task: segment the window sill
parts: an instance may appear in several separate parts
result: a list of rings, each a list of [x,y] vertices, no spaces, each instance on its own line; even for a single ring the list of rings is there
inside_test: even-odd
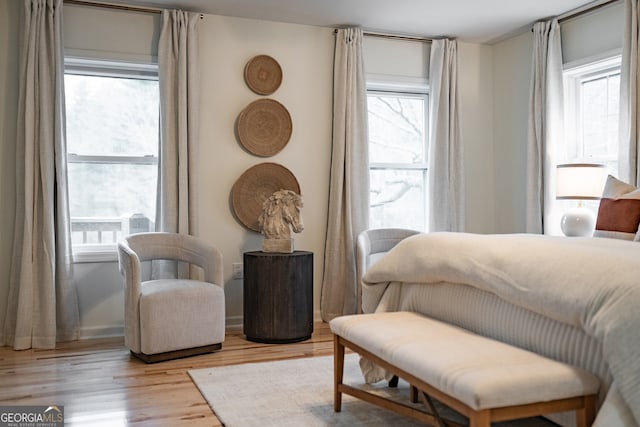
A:
[[[74,248],[73,257],[74,263],[89,263],[112,262],[118,262],[117,246],[113,245],[97,245],[93,247]]]

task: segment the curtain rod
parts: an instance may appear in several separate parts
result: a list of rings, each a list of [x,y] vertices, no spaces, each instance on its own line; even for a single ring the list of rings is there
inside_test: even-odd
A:
[[[381,38],[400,40],[422,42],[429,43],[433,41],[433,39],[429,38],[422,37],[416,36],[400,35],[363,31],[363,36]],[[338,33],[338,29],[334,29],[334,34]]]
[[[80,5],[87,6],[100,7],[110,9],[130,11],[147,13],[160,14],[162,11],[162,9],[147,7],[137,7],[125,5],[109,3],[105,3],[86,0],[62,0],[66,4]]]
[[[604,0],[599,2],[595,2],[573,10],[558,16],[558,24],[563,22],[597,10],[603,7],[607,6],[612,3],[620,1],[621,0]]]
[[[371,32],[363,31],[363,36],[373,37],[378,38],[383,38],[399,40],[414,41],[424,42],[429,43],[433,41],[433,39],[429,38],[414,36],[410,36],[390,34],[380,33]]]
[[[156,14],[162,14],[163,9],[148,7],[139,7],[119,4],[109,3],[105,3],[87,0],[63,0],[63,3],[68,4],[97,7],[100,7],[108,9],[112,9],[128,11],[137,12]],[[200,13],[200,18],[203,19],[204,15]]]

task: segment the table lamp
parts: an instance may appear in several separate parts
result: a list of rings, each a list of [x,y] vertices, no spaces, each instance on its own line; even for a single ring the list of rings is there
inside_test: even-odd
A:
[[[595,228],[596,217],[594,213],[583,206],[583,200],[600,200],[607,174],[607,166],[600,164],[593,164],[577,163],[575,164],[565,164],[557,165],[556,190],[556,198],[560,200],[578,200],[578,207],[568,210],[561,219],[561,229],[566,236],[591,236]]]

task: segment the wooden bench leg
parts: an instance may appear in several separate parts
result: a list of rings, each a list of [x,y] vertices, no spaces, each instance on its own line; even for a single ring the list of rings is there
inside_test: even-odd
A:
[[[340,386],[343,382],[344,361],[345,349],[344,345],[340,342],[340,338],[336,335],[334,335],[334,412],[341,412],[341,402],[342,394],[339,390]]]
[[[472,413],[469,417],[470,424],[468,425],[471,427],[491,427],[491,417],[490,410],[486,409],[484,410],[476,411]]]
[[[590,427],[593,423],[595,419],[596,411],[596,397],[597,396],[593,395],[583,397],[584,403],[584,407],[576,411],[576,423],[577,427]]]
[[[413,385],[410,385],[410,399],[412,403],[418,403],[419,401],[419,391],[417,387]]]

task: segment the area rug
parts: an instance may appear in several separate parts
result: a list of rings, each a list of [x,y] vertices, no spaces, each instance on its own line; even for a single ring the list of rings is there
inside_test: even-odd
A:
[[[216,415],[226,427],[340,426],[397,427],[425,425],[392,412],[343,394],[342,412],[338,413],[333,412],[333,357],[321,357],[294,359],[274,362],[254,363],[188,371],[190,376]],[[358,367],[358,355],[348,354],[345,361],[344,383],[359,387],[404,402],[409,402],[409,385],[401,380],[397,389],[389,388],[384,381],[374,385],[365,385]],[[556,425],[541,418],[532,418],[525,420],[497,423],[493,425],[504,427],[547,427]],[[447,417],[466,425],[466,418],[444,407]]]

